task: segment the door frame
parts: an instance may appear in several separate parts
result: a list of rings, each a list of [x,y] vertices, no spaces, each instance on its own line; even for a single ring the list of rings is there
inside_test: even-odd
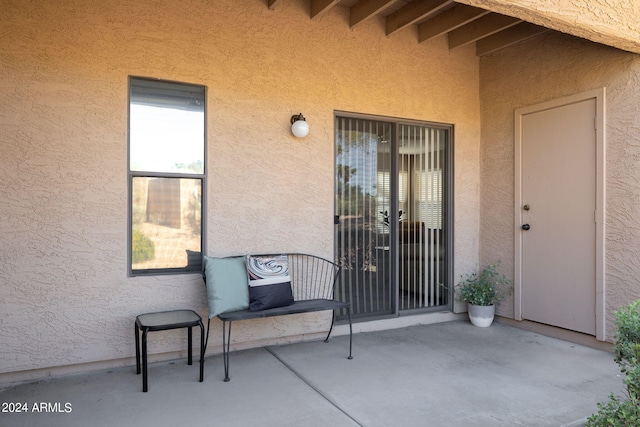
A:
[[[595,283],[595,298],[596,340],[606,341],[605,296],[605,253],[606,185],[606,98],[606,87],[596,89],[530,106],[515,109],[514,179],[515,183],[514,204],[514,314],[515,320],[522,320],[522,259],[523,243],[521,225],[523,220],[521,207],[523,202],[522,197],[522,122],[525,115],[592,99],[596,100],[596,116],[594,125],[596,134],[596,203],[594,215],[596,226]]]
[[[444,158],[445,172],[442,177],[443,205],[442,217],[444,253],[445,258],[442,281],[446,287],[447,304],[401,311],[398,297],[400,288],[398,270],[400,266],[399,253],[399,235],[398,226],[390,227],[390,241],[394,248],[394,255],[390,260],[390,271],[392,284],[391,297],[394,312],[381,314],[367,315],[357,319],[367,321],[428,313],[440,312],[444,310],[452,311],[454,306],[453,266],[454,242],[454,186],[455,166],[454,162],[455,136],[455,128],[454,124],[361,113],[357,113],[340,110],[334,110],[334,134],[337,128],[336,119],[341,118],[383,122],[392,124],[391,141],[390,140],[392,158],[390,172],[390,183],[393,188],[398,188],[398,157],[399,153],[398,132],[399,127],[403,125],[416,126],[444,130],[448,131],[445,143]],[[393,197],[390,201],[390,214],[389,221],[393,224],[399,224],[399,211],[397,198]],[[335,168],[338,153],[334,135],[334,142],[333,146],[334,154],[334,223],[337,219],[337,215],[335,182],[337,174]],[[334,259],[338,259],[337,254],[336,233],[334,228]]]

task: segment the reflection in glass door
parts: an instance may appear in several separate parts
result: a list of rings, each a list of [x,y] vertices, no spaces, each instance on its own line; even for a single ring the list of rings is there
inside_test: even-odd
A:
[[[435,127],[340,116],[336,118],[336,177],[335,181],[336,203],[336,258],[342,270],[337,290],[339,298],[351,302],[353,315],[357,317],[386,315],[408,310],[447,306],[450,300],[447,283],[445,192],[446,186],[449,127]]]
[[[353,315],[368,314],[388,314],[394,311],[393,289],[391,285],[391,242],[390,238],[391,204],[391,123],[347,118],[337,118],[336,129],[336,202],[337,232],[336,237],[337,260],[341,268],[340,281],[338,288],[339,298],[351,302]]]

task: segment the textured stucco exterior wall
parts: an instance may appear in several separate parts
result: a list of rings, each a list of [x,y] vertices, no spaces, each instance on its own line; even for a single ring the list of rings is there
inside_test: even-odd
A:
[[[130,74],[208,85],[208,169],[207,253],[213,256],[255,252],[303,251],[333,258],[333,113],[340,110],[449,123],[455,124],[456,276],[477,264],[478,238],[480,112],[478,92],[478,61],[472,48],[449,53],[444,39],[417,46],[411,30],[385,38],[382,20],[373,19],[350,31],[347,10],[338,6],[318,20],[309,21],[307,1],[282,1],[274,12],[259,0],[167,1],[0,0],[0,119],[0,236],[0,373],[21,373],[23,379],[53,367],[108,361],[131,363],[134,352],[133,321],[137,313],[191,307],[207,317],[205,290],[199,274],[127,278],[127,85]],[[234,340],[255,342],[276,337],[295,338],[327,328],[327,313],[237,324]],[[149,353],[169,353],[187,348],[184,332],[155,333],[149,343]],[[312,129],[303,141],[290,136],[290,116],[303,111]],[[220,323],[213,319],[209,352],[219,351]]]
[[[516,17],[532,23],[589,40],[632,52],[640,53],[640,3],[636,0],[456,0],[456,1],[506,15]]]
[[[481,259],[484,263],[499,259],[503,260],[505,270],[513,274],[514,240],[514,109],[606,86],[606,204],[605,293],[606,339],[612,339],[614,321],[613,312],[621,306],[640,297],[640,267],[637,262],[640,253],[640,169],[637,162],[640,157],[640,56],[560,34],[548,34],[481,59],[481,102],[482,118],[481,171]],[[502,302],[500,309],[502,315],[513,317],[513,300]]]

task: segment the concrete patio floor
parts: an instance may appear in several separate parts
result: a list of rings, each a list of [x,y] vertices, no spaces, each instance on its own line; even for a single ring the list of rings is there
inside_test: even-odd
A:
[[[497,323],[488,328],[476,328],[466,321],[448,322],[354,335],[354,360],[347,360],[348,336],[339,336],[326,343],[319,341],[240,351],[231,354],[230,383],[223,382],[222,355],[206,356],[204,383],[198,383],[197,355],[191,367],[183,359],[149,365],[149,393],[141,393],[141,376],[136,375],[134,366],[16,385],[0,390],[0,403],[27,403],[29,413],[0,413],[0,426],[250,426],[533,426],[580,426],[597,410],[597,402],[605,401],[610,392],[623,393],[622,377],[610,353]],[[59,406],[60,413],[33,413],[33,406],[42,402]]]

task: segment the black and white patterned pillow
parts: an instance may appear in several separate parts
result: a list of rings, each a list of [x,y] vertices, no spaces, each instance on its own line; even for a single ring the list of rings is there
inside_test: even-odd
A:
[[[289,271],[288,259],[286,255],[272,256],[255,256],[247,255],[246,260],[249,289],[249,311],[256,311],[285,306],[292,304],[294,301],[292,293],[291,282]]]

